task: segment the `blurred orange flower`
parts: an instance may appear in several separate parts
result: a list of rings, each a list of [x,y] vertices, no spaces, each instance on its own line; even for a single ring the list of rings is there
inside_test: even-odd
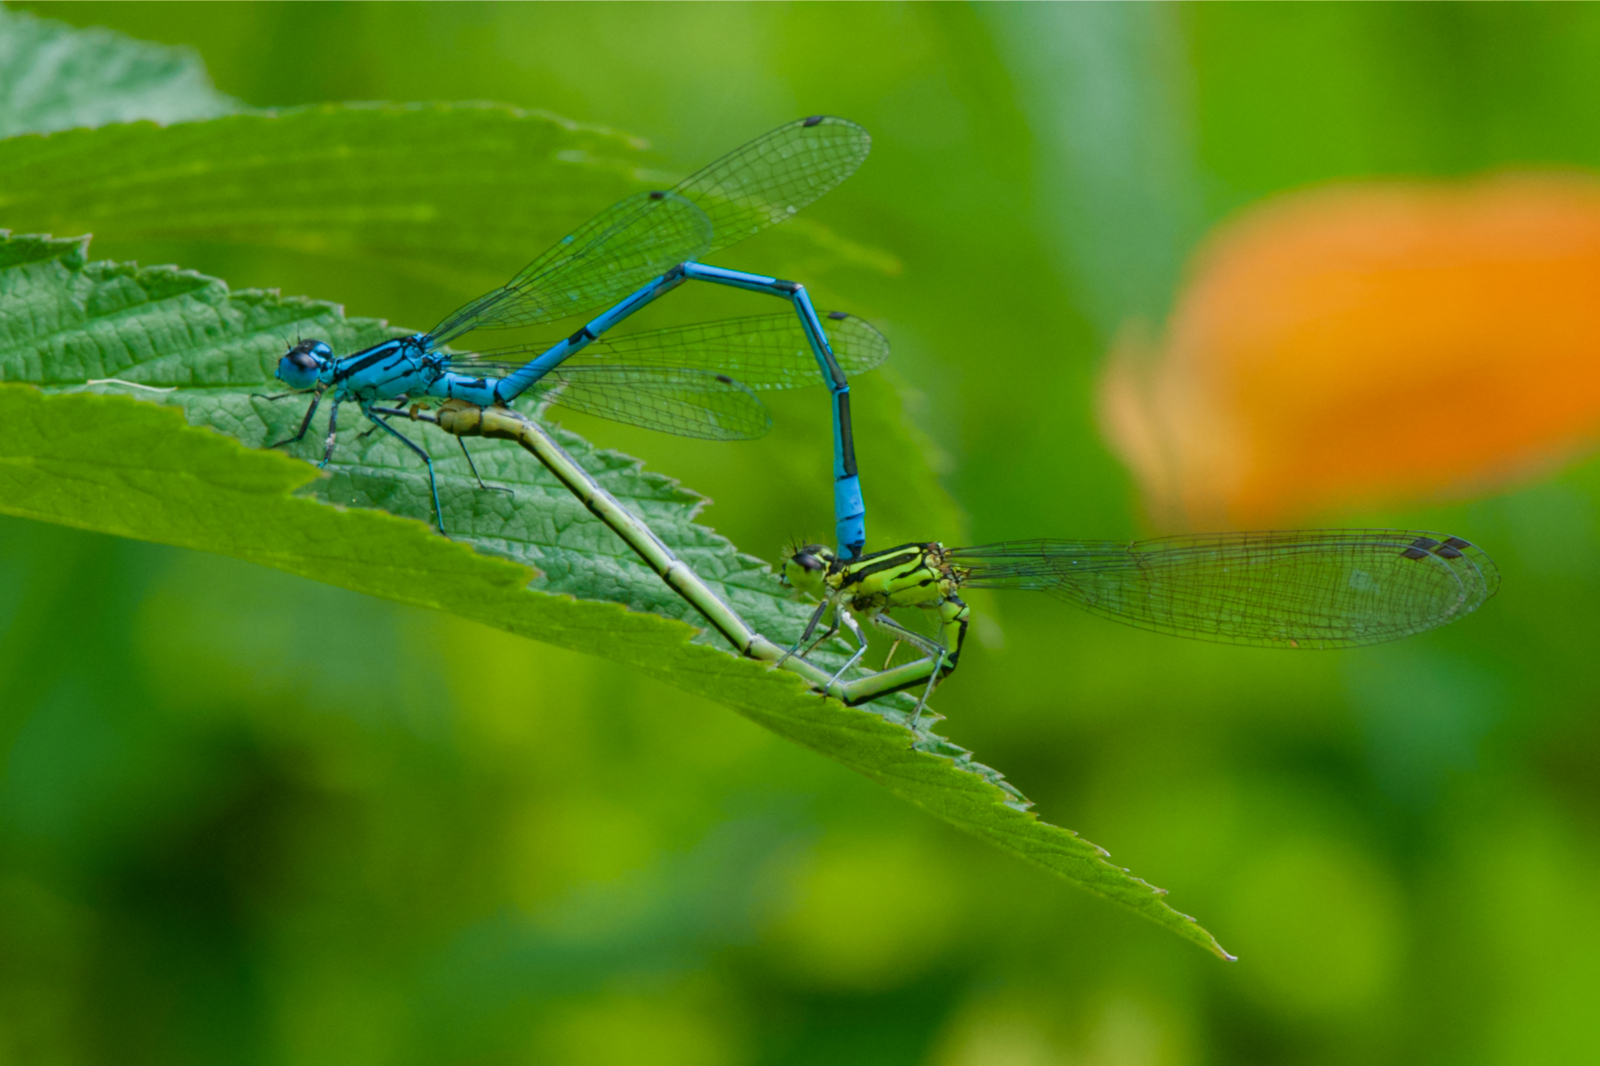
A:
[[[1337,509],[1482,491],[1529,477],[1593,447],[1600,438],[1600,180],[1577,174],[1523,174],[1460,184],[1375,184],[1333,187],[1290,195],[1254,208],[1219,227],[1198,254],[1160,341],[1131,326],[1116,344],[1099,387],[1102,424],[1113,447],[1137,473],[1153,519],[1171,527],[1270,526]]]

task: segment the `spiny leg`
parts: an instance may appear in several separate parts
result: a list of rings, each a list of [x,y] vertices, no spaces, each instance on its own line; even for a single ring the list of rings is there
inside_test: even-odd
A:
[[[456,436],[457,441],[480,488],[486,491],[499,491],[504,492],[514,497],[515,491],[509,487],[489,485],[481,476],[470,453],[466,447],[463,438]],[[386,424],[387,418],[405,414],[392,408],[372,408],[368,410],[369,417],[375,415],[381,416]],[[360,435],[364,439],[377,431],[378,426],[374,426]]]
[[[803,636],[800,643],[806,645],[799,654],[804,657],[812,653],[816,648],[834,637],[840,629],[840,619],[839,608],[835,605],[831,605],[833,610],[831,617],[831,622],[827,630],[808,643]]]
[[[423,448],[390,425],[373,412],[363,408],[363,413],[378,426],[394,436],[415,453],[426,465],[430,479],[430,485],[435,512],[436,522],[441,533],[446,533],[442,520],[442,509],[440,504],[434,467],[431,458]]]
[[[324,456],[318,467],[324,467],[331,462],[337,438],[337,416],[340,400],[336,398],[331,405]]]
[[[845,663],[829,680],[830,684],[838,680],[846,671],[857,663],[865,654],[868,649],[868,641],[860,626],[849,611],[842,606],[836,609],[836,619],[842,618],[846,627],[858,642],[858,648]]]
[[[378,431],[379,427],[375,425],[359,434],[357,439],[363,441]],[[379,413],[379,409],[373,408],[368,408],[369,413]],[[389,416],[385,414],[381,416],[386,420]]]
[[[308,408],[296,434],[290,437],[268,446],[274,448],[300,441],[306,434],[323,395],[323,389],[319,388],[314,391],[312,401]],[[277,397],[265,397],[269,399],[274,399],[296,394],[288,393]]]
[[[874,624],[891,632],[896,638],[897,643],[902,641],[912,644],[922,650],[926,656],[933,656],[946,649],[942,643],[907,627],[885,614],[879,614],[873,618]]]
[[[896,634],[898,640],[903,640],[922,649],[927,657],[935,660],[927,685],[915,707],[909,727],[914,730],[922,712],[933,690],[946,674],[945,663],[950,657],[949,649],[943,643],[916,632],[887,616],[881,614],[873,619],[874,623]]]
[[[801,636],[784,654],[778,661],[776,665],[780,665],[797,652],[801,646],[809,640],[819,624],[824,613],[829,608],[830,604],[826,599],[818,605]]]
[[[921,714],[933,690],[942,678],[941,674],[947,652],[941,647],[938,654],[938,658],[930,675],[929,681],[922,695],[917,702],[909,727],[914,733]]]
[[[471,470],[481,489],[488,491],[499,491],[504,492],[514,497],[515,493],[513,489],[503,486],[493,486],[486,483],[481,476],[469,451],[466,447],[462,437],[456,436],[455,438],[460,446]]]

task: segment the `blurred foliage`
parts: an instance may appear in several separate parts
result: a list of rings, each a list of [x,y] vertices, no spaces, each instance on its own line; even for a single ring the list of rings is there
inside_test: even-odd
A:
[[[1501,596],[1460,626],[1390,647],[1302,656],[1189,644],[1122,629],[1022,595],[981,604],[981,636],[939,698],[948,733],[1006,771],[1052,821],[1073,825],[1183,900],[1242,956],[1231,967],[944,827],[858,778],[702,701],[598,661],[232,561],[12,520],[0,524],[0,681],[6,701],[0,928],[0,1056],[22,1061],[1005,1063],[1542,1063],[1596,1058],[1592,1004],[1600,990],[1600,746],[1590,608],[1600,590],[1600,466],[1591,461],[1490,500],[1326,516],[1328,523],[1414,525],[1457,530],[1490,547],[1506,576]],[[807,214],[849,240],[891,251],[903,269],[821,279],[822,300],[882,325],[971,529],[909,528],[918,537],[1122,536],[1139,529],[1129,480],[1096,436],[1091,388],[1103,354],[1126,319],[1163,317],[1194,242],[1228,212],[1276,191],[1347,176],[1469,175],[1514,164],[1600,165],[1600,11],[1577,5],[1088,6],[35,5],[39,14],[197,48],[220,91],[256,107],[352,100],[492,99],[650,136],[664,169],[680,171],[798,112],[847,114],[874,132],[875,152],[860,174]],[[716,496],[706,520],[747,550],[768,555],[796,528],[791,500],[815,479],[802,451],[821,430],[800,400],[775,406],[779,432],[747,451],[581,427]],[[482,285],[374,256],[355,266],[291,252],[117,235],[106,220],[95,254],[189,265],[246,284],[339,297],[357,314],[428,322]],[[877,544],[918,515],[865,433],[860,444]],[[492,283],[522,261],[496,251],[480,267]],[[753,240],[728,265],[772,269]]]
[[[233,112],[239,103],[215,91],[200,57],[191,51],[143,41],[97,27],[78,30],[62,23],[8,14],[0,15],[0,100],[0,138],[26,133],[50,133],[79,127],[144,120],[167,123],[208,118]]]

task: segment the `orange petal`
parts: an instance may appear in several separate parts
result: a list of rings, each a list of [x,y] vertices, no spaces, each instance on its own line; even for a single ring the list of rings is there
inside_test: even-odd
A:
[[[1600,438],[1600,180],[1576,174],[1522,174],[1463,184],[1378,184],[1331,187],[1287,196],[1249,210],[1218,228],[1198,254],[1161,339],[1154,342],[1132,327],[1117,341],[1100,385],[1102,423],[1113,447],[1139,476],[1153,517],[1164,524],[1241,527],[1287,523],[1318,512],[1485,491],[1530,477],[1591,449]]]

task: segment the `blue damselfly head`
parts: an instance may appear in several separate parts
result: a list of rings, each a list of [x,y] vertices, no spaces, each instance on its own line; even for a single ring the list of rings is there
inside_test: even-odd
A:
[[[333,355],[330,347],[324,342],[317,340],[302,340],[293,345],[280,360],[275,376],[293,388],[300,389],[310,388],[318,384],[322,372],[332,364]]]

